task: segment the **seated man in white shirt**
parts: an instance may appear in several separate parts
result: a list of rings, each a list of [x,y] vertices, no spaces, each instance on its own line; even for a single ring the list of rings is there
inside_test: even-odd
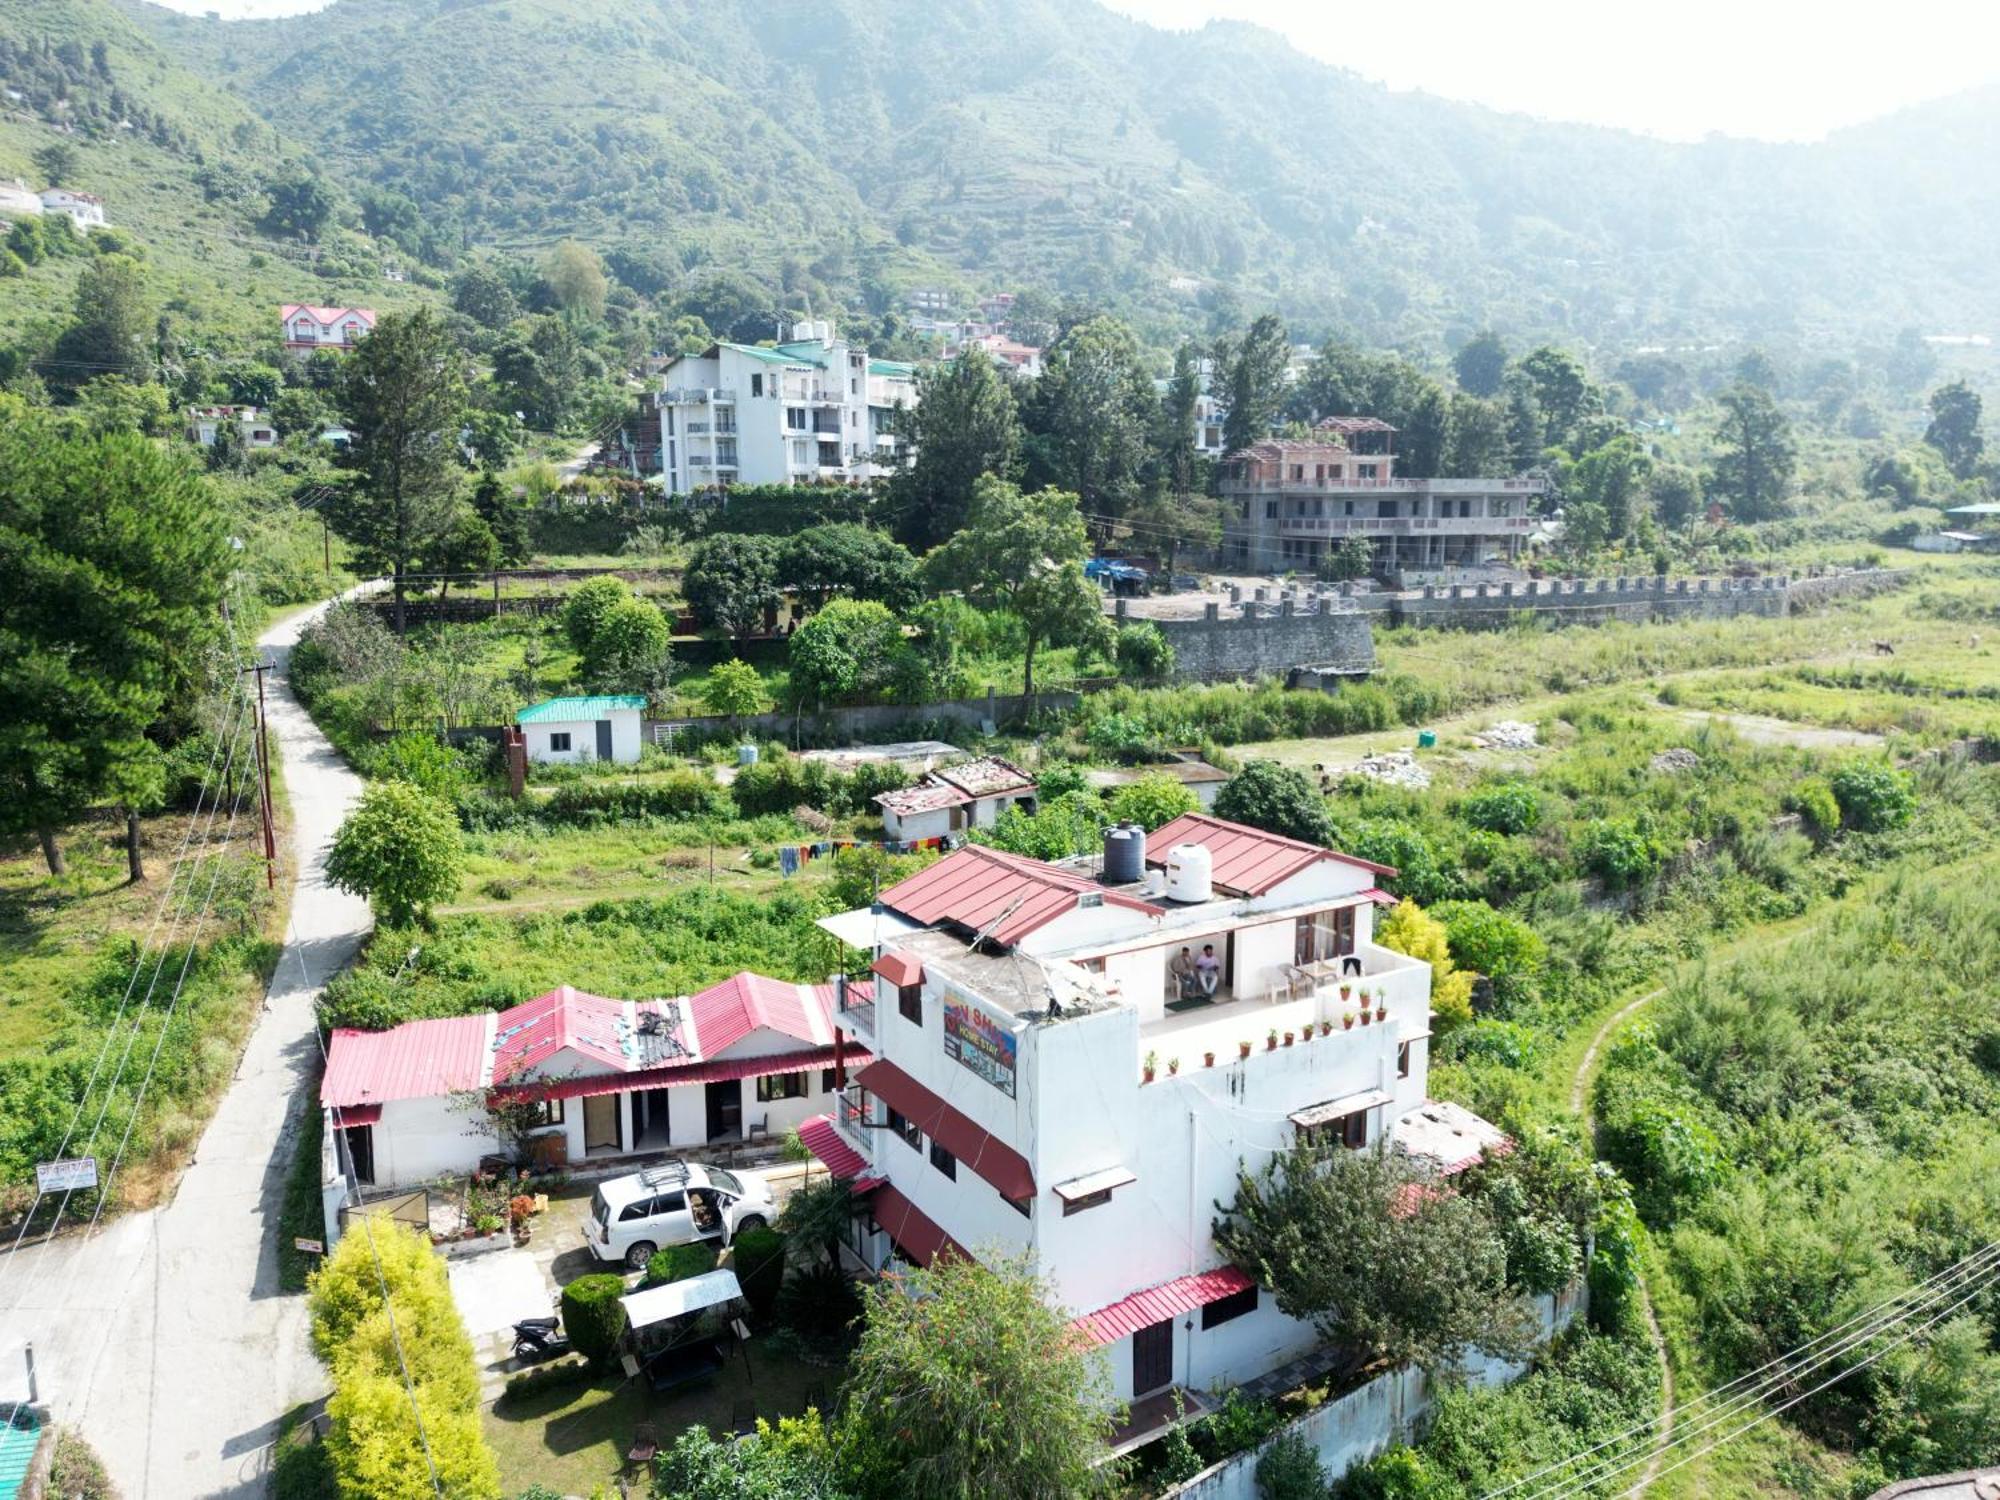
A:
[[[1212,944],[1206,944],[1196,962],[1197,983],[1203,996],[1213,997],[1218,991],[1221,965]]]

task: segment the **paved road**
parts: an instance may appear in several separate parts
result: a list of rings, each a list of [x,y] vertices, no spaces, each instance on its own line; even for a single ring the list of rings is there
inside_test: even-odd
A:
[[[327,1379],[309,1349],[303,1298],[279,1294],[275,1236],[284,1183],[316,1056],[311,1003],[323,982],[351,957],[370,922],[365,904],[325,886],[321,871],[326,846],[361,787],[289,692],[282,670],[289,648],[314,610],[275,627],[259,641],[281,668],[269,681],[268,719],[290,795],[299,868],[292,908],[292,936],[235,1076],[172,1199],[158,1210],[115,1219],[87,1241],[72,1237],[22,1252],[0,1286],[0,1302],[10,1306],[25,1288],[26,1302],[0,1326],[0,1358],[12,1359],[25,1338],[35,1343],[42,1395],[59,1419],[79,1423],[128,1500],[193,1500],[262,1496],[277,1421],[291,1406],[325,1394]]]

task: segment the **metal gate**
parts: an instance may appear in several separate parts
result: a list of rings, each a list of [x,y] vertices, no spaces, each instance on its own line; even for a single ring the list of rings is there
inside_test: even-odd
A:
[[[340,1208],[339,1217],[342,1234],[347,1232],[356,1216],[384,1217],[428,1233],[430,1224],[428,1189],[419,1188],[358,1203],[349,1203]]]

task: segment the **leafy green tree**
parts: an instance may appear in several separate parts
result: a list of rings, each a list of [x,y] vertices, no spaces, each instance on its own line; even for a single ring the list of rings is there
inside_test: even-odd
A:
[[[1657,464],[1647,475],[1647,493],[1654,514],[1660,525],[1672,531],[1683,530],[1703,513],[1704,504],[1700,474],[1696,470],[1680,464]]]
[[[1100,526],[1125,514],[1141,494],[1149,437],[1157,428],[1157,399],[1134,336],[1126,325],[1108,317],[1096,317],[1072,329],[1044,355],[1044,370],[1024,402],[1023,421],[1029,435],[1025,447],[1029,483],[1073,492],[1092,522]]]
[[[509,493],[497,474],[487,469],[473,486],[470,498],[471,509],[485,524],[494,538],[498,566],[516,567],[530,555],[532,548],[528,514],[525,507]]]
[[[1268,1163],[1259,1174],[1241,1173],[1234,1202],[1215,1226],[1215,1240],[1224,1253],[1273,1293],[1282,1312],[1308,1321],[1358,1369],[1378,1360],[1391,1364],[1413,1363],[1430,1372],[1459,1370],[1472,1352],[1517,1359],[1532,1347],[1532,1321],[1521,1301],[1508,1290],[1506,1247],[1483,1208],[1463,1194],[1437,1190],[1417,1165],[1381,1144],[1361,1152],[1308,1139]]]
[[[1587,454],[1576,463],[1567,487],[1584,503],[1600,507],[1604,515],[1606,534],[1613,540],[1621,540],[1631,532],[1634,522],[1634,500],[1642,491],[1643,482],[1652,464],[1636,440],[1629,436],[1621,436]]]
[[[1291,349],[1283,322],[1274,314],[1264,314],[1254,321],[1241,340],[1230,349],[1223,370],[1222,386],[1228,406],[1224,430],[1224,450],[1233,453],[1265,437],[1278,416],[1283,397],[1285,373]]]
[[[1330,541],[1320,558],[1316,572],[1322,580],[1330,582],[1345,582],[1367,577],[1374,568],[1374,556],[1371,544],[1363,537],[1351,536]]]
[[[453,309],[489,330],[502,329],[520,315],[519,305],[506,278],[488,262],[477,261],[466,264],[452,279],[451,292]]]
[[[595,252],[574,240],[564,240],[553,248],[543,260],[542,273],[554,291],[558,302],[565,312],[597,320],[604,316],[608,284],[601,262]]]
[[[1021,437],[1014,394],[985,352],[974,350],[918,373],[919,404],[899,416],[900,431],[916,456],[889,481],[889,505],[896,537],[918,553],[948,541],[961,527],[977,480],[988,473],[1008,479],[1016,466]]]
[[[99,434],[120,431],[134,432],[147,436],[161,436],[167,431],[171,413],[168,391],[156,382],[133,382],[122,376],[108,375],[89,380],[78,392],[74,412],[87,431]]]
[[[777,1224],[789,1245],[797,1246],[823,1263],[837,1265],[842,1246],[847,1243],[857,1204],[850,1181],[827,1176],[804,1182],[788,1196]],[[876,846],[854,846],[858,849]]]
[[[1882,831],[1905,824],[1916,810],[1916,796],[1909,773],[1880,764],[1854,763],[1842,767],[1830,777],[1830,788],[1840,808],[1842,822],[1848,827],[1864,832]]]
[[[1453,370],[1461,390],[1475,398],[1491,398],[1500,393],[1509,358],[1505,342],[1497,332],[1489,328],[1472,336],[1453,356]]]
[[[796,590],[815,609],[837,595],[878,602],[899,613],[917,604],[920,592],[917,560],[908,549],[885,534],[855,523],[837,523],[808,527],[781,542],[777,573],[782,584]]]
[[[1150,552],[1164,549],[1168,577],[1177,571],[1178,557],[1183,548],[1210,549],[1221,540],[1224,508],[1221,501],[1195,491],[1170,488],[1142,495],[1127,512],[1125,520],[1130,529],[1133,544]]]
[[[1019,1261],[972,1262],[947,1254],[927,1269],[904,1271],[868,1289],[863,1330],[845,1384],[836,1448],[863,1500],[895,1500],[918,1494],[937,1500],[1029,1500],[1102,1494],[1108,1478],[1097,1468],[1114,1411],[1103,1366],[1075,1339],[1049,1290]]]
[[[305,386],[291,386],[282,390],[273,402],[270,414],[274,425],[281,438],[299,434],[314,438],[334,421],[334,409],[321,393]]]
[[[1317,1451],[1297,1431],[1287,1431],[1274,1440],[1258,1459],[1254,1475],[1261,1500],[1323,1500],[1328,1490],[1328,1476]]]
[[[1442,387],[1433,381],[1423,380],[1404,416],[1397,442],[1396,473],[1411,478],[1436,478],[1442,473],[1449,439],[1450,419],[1450,401]]]
[[[1446,927],[1414,901],[1406,898],[1375,924],[1374,934],[1377,944],[1428,963],[1432,970],[1431,1005],[1442,1031],[1472,1020],[1471,999],[1473,973],[1459,970],[1451,955]]]
[[[267,181],[264,188],[268,203],[261,222],[266,231],[275,236],[317,242],[333,215],[336,203],[332,192],[318,174],[301,165],[293,165],[277,176]]]
[[[1440,476],[1456,478],[1478,478],[1507,475],[1513,472],[1506,409],[1500,402],[1457,393],[1450,399]]]
[[[780,543],[772,537],[722,533],[707,537],[692,550],[683,576],[683,598],[698,620],[731,636],[747,636],[762,628],[767,612],[776,608],[783,598],[779,585]]]
[[[1541,937],[1526,923],[1481,901],[1449,901],[1432,906],[1430,915],[1444,924],[1454,964],[1497,980],[1539,972],[1546,959],[1546,947]]]
[[[1572,354],[1543,345],[1522,358],[1517,368],[1530,384],[1542,421],[1541,445],[1546,446],[1568,446],[1583,420],[1601,410],[1601,394],[1592,385],[1581,363]]]
[[[553,316],[538,316],[520,320],[505,332],[493,349],[494,381],[500,401],[509,409],[521,412],[530,426],[542,431],[560,431],[568,427],[576,413],[582,382],[582,351],[568,320]]]
[[[1013,484],[988,476],[976,482],[970,514],[962,530],[924,560],[925,578],[933,589],[957,590],[982,608],[1003,608],[1018,618],[1025,628],[1024,691],[1032,696],[1034,658],[1041,644],[1100,643],[1109,637],[1098,593],[1081,569],[1089,549],[1076,495],[1049,488],[1027,495]]]
[[[472,505],[460,505],[455,508],[449,525],[435,541],[429,559],[433,570],[445,576],[440,579],[439,593],[442,598],[453,581],[463,581],[466,576],[493,572],[500,560],[499,542],[487,522]]]
[[[1151,832],[1187,813],[1199,811],[1199,798],[1181,781],[1166,773],[1149,773],[1114,791],[1108,800],[1108,813],[1117,822],[1136,822]]]
[[[1474,827],[1492,832],[1512,835],[1532,832],[1540,825],[1542,812],[1540,799],[1533,787],[1524,783],[1512,782],[1480,789],[1468,795],[1460,806],[1461,816]]]
[[[1143,680],[1160,681],[1172,674],[1175,658],[1174,648],[1157,625],[1149,621],[1141,621],[1120,627],[1117,633],[1114,653],[1122,676]]]
[[[389,569],[393,576],[395,628],[400,636],[405,630],[405,576],[413,562],[452,521],[459,477],[458,439],[467,403],[461,357],[445,323],[428,307],[406,314],[383,314],[372,334],[346,355],[339,396],[344,423],[354,435],[343,460],[358,481],[344,491],[332,517],[335,528],[355,549],[362,566]]]
[[[71,391],[104,374],[119,375],[136,382],[146,380],[153,366],[154,303],[148,289],[145,267],[129,256],[113,254],[99,257],[83,269],[75,287],[72,322],[56,341],[46,366],[49,384]]]
[[[1520,369],[1510,369],[1503,382],[1502,399],[1505,415],[1510,472],[1523,473],[1536,465],[1546,444],[1543,437],[1545,420],[1537,398],[1534,382]]]
[[[1158,434],[1155,441],[1155,465],[1162,491],[1169,494],[1188,494],[1199,488],[1199,457],[1195,444],[1197,415],[1201,390],[1198,358],[1193,344],[1183,343],[1176,348],[1173,369],[1165,396],[1160,402]]]
[[[1708,493],[1726,501],[1735,520],[1748,523],[1773,519],[1784,514],[1796,464],[1796,450],[1787,421],[1766,389],[1738,384],[1716,397],[1722,413],[1717,435],[1722,446],[1707,484]]]
[[[895,678],[900,658],[906,651],[900,623],[884,605],[873,601],[838,599],[813,616],[793,634],[788,644],[789,679],[792,695],[802,706],[814,708],[841,701],[864,699],[878,693]]]
[[[1267,759],[1251,760],[1221,790],[1215,804],[1215,816],[1323,846],[1332,844],[1333,828],[1324,799],[1302,771]]]
[[[155,752],[147,737],[178,733],[218,666],[219,612],[231,563],[224,510],[188,458],[131,433],[65,435],[53,419],[0,398],[0,667],[0,830],[38,834],[51,874],[65,871],[57,832],[83,810],[124,789],[126,798]]]
[[[742,1287],[745,1299],[760,1320],[768,1320],[785,1278],[787,1251],[785,1236],[773,1228],[753,1226],[739,1230],[733,1242],[732,1267]]]
[[[582,667],[588,682],[603,691],[652,693],[666,681],[671,655],[671,627],[659,607],[649,600],[629,596],[612,604],[603,614],[583,654]]]
[[[336,834],[324,865],[329,883],[368,899],[380,919],[396,927],[427,919],[430,906],[456,894],[462,874],[464,853],[458,820],[450,807],[405,781],[371,783]]]
[[[1942,455],[1954,476],[1962,481],[1973,477],[1983,456],[1984,442],[1981,430],[1982,402],[1981,396],[1962,379],[1940,387],[1931,393],[1929,400],[1930,420],[1922,440]]]
[[[78,173],[81,163],[81,153],[73,142],[57,139],[37,149],[33,156],[33,161],[45,184],[51,187],[74,187],[78,185]]]
[[[703,683],[700,694],[703,705],[710,713],[727,717],[734,721],[762,712],[768,703],[761,676],[748,662],[730,659],[716,665]]]
[[[624,579],[614,576],[598,576],[587,580],[571,593],[562,610],[561,623],[565,638],[573,649],[581,654],[588,651],[605,618],[613,608],[633,597],[629,586]]]
[[[1059,795],[1043,795],[1036,810],[1031,813],[1018,805],[1003,809],[992,829],[974,832],[973,839],[1013,853],[1040,860],[1059,860],[1097,850],[1108,815],[1100,799],[1092,792],[1081,791]]]
[[[832,874],[827,886],[827,896],[837,909],[845,910],[871,905],[880,892],[921,871],[938,858],[934,852],[920,851],[904,854],[891,854],[878,844],[858,844],[835,851],[832,863]]]

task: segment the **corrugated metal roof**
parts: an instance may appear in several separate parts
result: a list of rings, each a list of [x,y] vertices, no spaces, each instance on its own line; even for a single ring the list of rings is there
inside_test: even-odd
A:
[[[1370,888],[1361,894],[1375,904],[1389,907],[1393,907],[1399,903],[1399,898],[1379,888]]]
[[[870,359],[868,369],[869,374],[888,377],[913,377],[915,373],[915,366],[909,363],[879,359]]]
[[[832,1040],[831,1017],[835,1000],[833,985],[814,986],[775,980],[744,970],[689,998],[688,1005],[695,1035],[690,1049],[702,1057],[715,1057],[757,1029],[770,1029],[810,1044],[826,1044]]]
[[[928,782],[909,787],[895,789],[875,795],[872,800],[879,806],[902,817],[962,805],[973,800],[970,794],[957,787],[940,783]]]
[[[320,1095],[324,1105],[339,1106],[438,1096],[482,1086],[487,1079],[487,1034],[494,1017],[480,1015],[410,1021],[388,1031],[374,1032],[342,1028],[333,1031]]]
[[[988,756],[978,758],[931,772],[930,776],[978,797],[992,796],[1019,790],[1033,790],[1035,783],[1033,777],[1023,770],[1002,758]]]
[[[1146,1327],[1254,1287],[1253,1279],[1235,1266],[1226,1266],[1176,1279],[1131,1295],[1073,1320],[1072,1325],[1094,1345],[1102,1346],[1126,1338]]]
[[[802,1142],[835,1178],[858,1179],[866,1172],[869,1163],[841,1137],[830,1116],[818,1115],[803,1121],[797,1128]]]
[[[1034,1197],[1036,1187],[1032,1169],[1026,1158],[919,1083],[890,1061],[876,1061],[855,1073],[855,1082],[888,1104],[949,1150],[960,1162],[994,1186],[1005,1197],[1017,1201]]]
[[[566,984],[498,1014],[495,1021],[492,1078],[497,1083],[539,1066],[566,1049],[622,1070],[635,1060],[625,1049],[624,1038],[631,1030],[624,1002],[583,992]]]
[[[530,1083],[519,1086],[522,1092],[549,1098],[585,1098],[633,1090],[691,1084],[721,1082],[834,1067],[836,1060],[835,1048],[828,1046],[744,1057],[697,1060],[625,1072],[560,1079],[546,1084]],[[867,1065],[873,1055],[849,1044],[840,1058],[849,1067]]]
[[[948,1249],[962,1259],[969,1261],[975,1259],[892,1184],[884,1183],[871,1196],[871,1210],[877,1222],[903,1251],[921,1266],[929,1267],[944,1250]]]
[[[1157,915],[1162,907],[1107,889],[1085,876],[980,845],[968,845],[881,893],[880,903],[926,926],[946,921],[975,932],[986,931],[990,940],[1009,947],[1051,920],[1077,907],[1080,895],[1096,895],[1106,903]]]
[[[1393,877],[1395,869],[1288,837],[1193,812],[1176,818],[1148,838],[1148,864],[1164,867],[1167,852],[1177,844],[1196,844],[1208,849],[1212,860],[1213,885],[1226,891],[1249,896],[1262,895],[1311,864],[1331,859]]]
[[[522,709],[517,713],[516,720],[519,724],[554,722],[590,721],[607,717],[614,711],[644,711],[648,702],[644,695],[621,694],[553,698]]]
[[[730,342],[725,341],[716,345],[767,363],[785,365],[806,365],[824,369],[823,359],[798,354],[781,346],[777,348]]]

